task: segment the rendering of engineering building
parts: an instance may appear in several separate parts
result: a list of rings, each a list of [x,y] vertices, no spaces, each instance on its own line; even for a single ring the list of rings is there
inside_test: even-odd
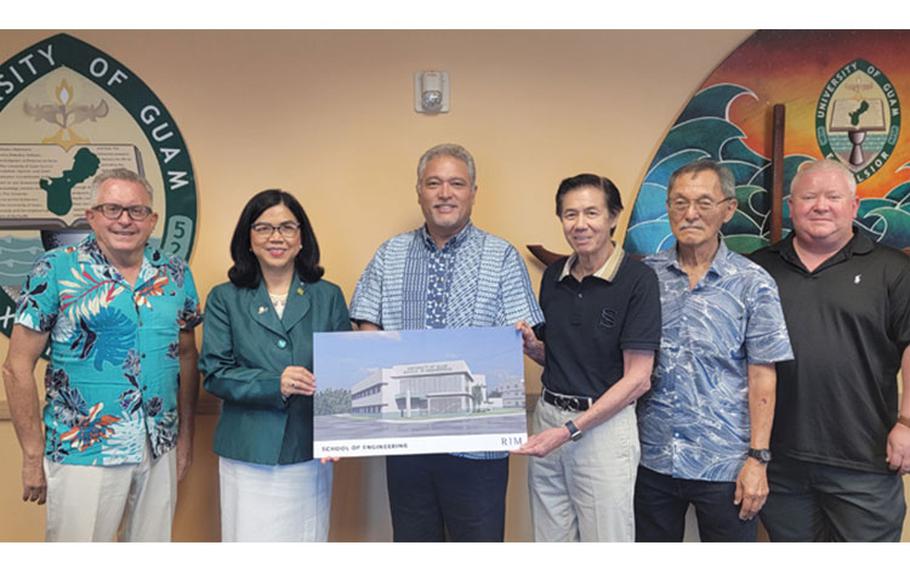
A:
[[[380,369],[356,384],[351,388],[352,414],[409,418],[411,417],[467,414],[494,407],[488,400],[484,375],[474,374],[463,360],[392,366],[388,369]]]
[[[526,396],[523,381],[517,380],[503,384],[499,389],[501,394],[503,408],[525,408]]]

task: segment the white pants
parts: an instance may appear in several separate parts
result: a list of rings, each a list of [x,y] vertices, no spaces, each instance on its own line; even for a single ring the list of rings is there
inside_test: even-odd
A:
[[[269,466],[239,461],[221,457],[219,462],[222,542],[325,542],[328,538],[332,485],[332,464],[322,464],[316,459],[297,464]]]
[[[535,541],[544,542],[572,541],[595,542],[634,542],[634,516],[633,503],[635,480],[640,457],[637,423],[634,404],[623,409],[606,422],[586,432],[579,442],[569,441],[544,458],[529,457],[529,482],[530,506]],[[581,413],[565,411],[547,403],[540,398],[532,420],[532,433],[537,433],[552,427],[563,427],[566,421],[577,418]]]
[[[177,494],[176,451],[171,451],[155,460],[151,459],[147,443],[141,463],[109,466],[67,465],[44,460],[48,491],[47,498],[46,541],[51,542],[76,542],[83,541],[110,542],[116,540],[119,531],[121,541],[140,542],[169,542]]]

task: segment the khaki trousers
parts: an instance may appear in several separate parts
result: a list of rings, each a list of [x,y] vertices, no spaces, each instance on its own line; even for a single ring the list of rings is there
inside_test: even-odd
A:
[[[529,481],[530,507],[535,541],[542,542],[580,541],[585,542],[633,542],[635,537],[633,500],[636,477],[640,454],[635,406],[630,404],[604,423],[586,432],[579,442],[568,442],[544,458],[529,457]],[[566,421],[579,417],[580,412],[565,411],[545,402],[540,398],[532,420],[532,434],[553,427],[563,427]]]
[[[171,451],[157,459],[152,460],[147,443],[141,463],[109,466],[66,465],[45,460],[44,464],[48,487],[46,537],[47,542],[109,542],[118,540],[134,542],[169,542],[177,495],[176,462],[176,451]]]

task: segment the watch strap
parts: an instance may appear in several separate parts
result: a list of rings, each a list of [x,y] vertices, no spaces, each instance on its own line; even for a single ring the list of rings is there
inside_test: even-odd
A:
[[[762,464],[768,464],[771,460],[771,453],[770,449],[766,448],[758,449],[750,447],[747,454],[749,458],[750,457],[754,458]]]
[[[568,420],[564,425],[570,434],[570,440],[577,441],[583,436],[583,432],[579,429],[577,427],[572,420]]]

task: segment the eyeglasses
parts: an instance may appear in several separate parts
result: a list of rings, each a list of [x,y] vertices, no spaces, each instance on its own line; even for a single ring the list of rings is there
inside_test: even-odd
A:
[[[104,203],[92,207],[93,210],[99,212],[106,218],[110,220],[119,220],[123,212],[127,211],[129,218],[135,221],[142,221],[149,217],[153,211],[150,207],[142,205],[124,206],[112,203]]]
[[[694,202],[683,198],[677,198],[667,201],[667,205],[673,212],[680,213],[688,211],[693,202],[699,213],[708,213],[721,204],[734,198],[729,197],[716,201],[705,197],[695,200]]]
[[[270,238],[276,230],[283,238],[292,238],[298,236],[300,227],[300,223],[288,222],[282,223],[277,226],[267,223],[262,222],[251,225],[251,231],[259,238]]]

